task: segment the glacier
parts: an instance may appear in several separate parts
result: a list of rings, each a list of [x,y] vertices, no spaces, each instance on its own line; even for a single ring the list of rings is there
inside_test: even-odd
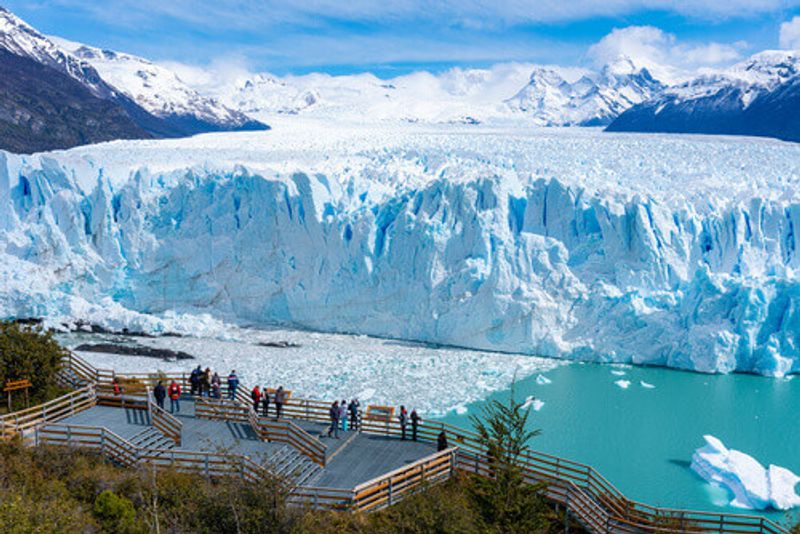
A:
[[[773,465],[766,468],[752,457],[740,451],[729,449],[716,437],[708,435],[703,437],[707,444],[696,450],[692,458],[691,468],[709,483],[725,488],[733,495],[731,505],[742,508],[762,510],[770,508],[781,510],[786,510],[800,506],[800,498],[795,489],[800,481],[799,477],[786,468]]]
[[[798,283],[800,211],[800,146],[767,140],[602,133],[594,129],[533,129],[523,122],[503,121],[479,125],[381,125],[373,127],[294,118],[276,122],[274,131],[201,135],[183,140],[122,141],[28,156],[0,153],[0,317],[43,316],[51,325],[86,320],[114,329],[195,332],[198,315],[205,329],[222,320],[242,324],[274,324],[328,332],[355,333],[495,351],[590,361],[656,365],[707,372],[747,372],[780,377],[800,370],[800,287]]]

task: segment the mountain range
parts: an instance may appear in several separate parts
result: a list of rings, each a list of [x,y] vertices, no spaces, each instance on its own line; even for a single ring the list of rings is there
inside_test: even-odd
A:
[[[766,51],[754,55],[746,60],[720,72],[700,76],[686,82],[667,88],[654,97],[631,107],[614,120],[607,129],[615,131],[716,134],[764,136],[800,142],[800,55],[791,51]]]
[[[269,128],[265,124],[251,119],[242,113],[228,108],[184,85],[174,74],[143,59],[49,38],[36,30],[4,8],[0,7],[0,70],[4,75],[0,81],[0,134],[0,148],[21,152],[67,148],[75,145],[122,138],[180,137],[208,131],[253,130]]]
[[[0,6],[0,148],[18,152],[44,151],[115,139],[181,137],[207,132],[269,129],[268,123],[282,115],[301,115],[343,122],[390,121],[472,124],[497,119],[529,120],[533,126],[607,126],[607,131],[621,131],[758,135],[800,141],[797,117],[800,103],[800,61],[794,52],[764,51],[734,66],[672,85],[653,75],[654,71],[623,55],[598,70],[510,63],[483,69],[454,68],[438,74],[422,71],[385,80],[368,73],[336,76],[321,73],[280,77],[265,73],[218,77],[211,84],[182,79],[181,73],[141,57],[43,35],[10,12]]]

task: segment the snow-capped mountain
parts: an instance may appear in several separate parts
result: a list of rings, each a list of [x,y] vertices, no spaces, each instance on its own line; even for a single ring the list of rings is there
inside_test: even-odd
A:
[[[621,115],[609,127],[609,131],[639,131],[767,136],[790,140],[800,140],[800,109],[796,104],[800,99],[800,57],[796,51],[766,51],[757,54],[727,69],[703,75],[669,88],[653,98],[639,104]]]
[[[608,124],[621,113],[636,104],[648,99],[663,90],[664,86],[661,82],[653,78],[646,68],[637,67],[629,58],[621,57],[616,61],[607,65],[598,73],[587,74],[571,84],[554,70],[541,68],[534,70],[527,85],[506,102],[510,108],[521,112],[531,117],[534,123],[541,126],[594,126]]]
[[[0,8],[0,43],[2,70],[9,75],[2,82],[4,93],[0,106],[0,128],[5,134],[0,141],[0,146],[22,152],[53,149],[119,138],[177,137],[212,131],[267,129],[266,125],[248,118],[240,112],[228,109],[211,99],[203,97],[184,85],[169,71],[136,57],[99,50],[47,37],[4,8]],[[31,65],[28,61],[45,68],[41,69]]]
[[[422,71],[387,79],[381,79],[369,73],[339,76],[317,73],[300,76],[279,77],[264,73],[233,80],[222,86],[203,88],[230,107],[266,120],[276,115],[294,114],[343,120],[372,121],[436,122],[441,123],[461,122],[466,123],[501,117],[512,117],[517,113],[503,103],[527,83],[534,65],[509,63],[496,65],[486,69],[468,69],[454,68],[438,74]],[[572,79],[587,72],[582,69],[551,68]]]
[[[174,122],[182,122],[189,130],[192,123],[196,123],[193,129],[200,131],[264,129],[264,125],[254,121],[241,112],[230,109],[212,98],[203,96],[183,83],[174,72],[137,56],[98,48],[57,38],[51,36],[51,40],[76,57],[95,68],[103,79],[153,115]]]
[[[16,55],[28,58],[65,74],[76,80],[89,89],[94,96],[106,99],[115,96],[115,90],[106,83],[90,63],[75,56],[64,50],[49,39],[6,9],[0,6],[0,47]]]

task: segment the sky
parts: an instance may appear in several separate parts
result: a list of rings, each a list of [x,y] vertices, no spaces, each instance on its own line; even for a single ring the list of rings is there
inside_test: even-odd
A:
[[[728,64],[763,49],[800,48],[800,0],[443,0],[435,3],[416,0],[367,1],[361,0],[301,0],[280,2],[265,0],[0,0],[2,4],[44,33],[105,48],[124,51],[166,63],[200,66],[228,63],[241,65],[252,71],[266,71],[280,75],[320,71],[337,75],[369,71],[386,78],[418,70],[442,71],[452,67],[484,67],[495,63],[516,62],[578,66],[597,66],[621,53],[693,71]]]

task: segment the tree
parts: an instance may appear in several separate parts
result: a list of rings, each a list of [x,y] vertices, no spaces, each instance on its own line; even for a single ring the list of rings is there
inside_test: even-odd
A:
[[[24,325],[11,321],[1,321],[0,326],[0,386],[10,380],[28,379],[32,383],[31,394],[33,402],[41,402],[57,394],[56,375],[60,367],[61,358],[67,353],[53,338],[51,332],[43,332],[41,327]]]
[[[480,416],[471,415],[470,419],[485,449],[490,468],[488,476],[475,477],[470,490],[488,529],[509,534],[547,531],[549,524],[547,510],[540,494],[544,486],[528,483],[525,479],[520,460],[529,447],[528,442],[541,432],[528,429],[529,409],[515,399],[515,389],[513,385],[506,403],[495,399],[485,405]]]

